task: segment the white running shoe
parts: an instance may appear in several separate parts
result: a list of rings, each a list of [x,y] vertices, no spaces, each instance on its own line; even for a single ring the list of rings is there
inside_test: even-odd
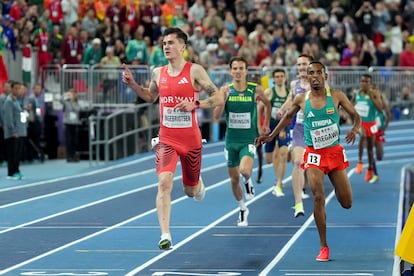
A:
[[[277,197],[282,197],[286,195],[283,193],[283,189],[279,186],[277,185],[275,186],[274,187],[274,188],[272,192],[273,195]]]
[[[294,217],[304,216],[305,215],[304,206],[303,208],[303,203],[299,203],[297,204],[293,207],[292,207],[294,210]]]
[[[249,184],[249,182],[246,182],[245,184],[245,188],[246,194],[245,192],[245,197],[247,201],[253,199],[255,195],[255,193],[253,185]]]
[[[240,209],[239,212],[239,216],[237,224],[237,226],[242,227],[247,227],[248,225],[248,221],[249,209],[247,208],[244,210]]]
[[[159,145],[160,140],[158,136],[151,139],[151,146],[152,150],[158,143]]]
[[[194,200],[197,201],[202,201],[205,197],[206,192],[205,187],[202,180],[201,179],[200,177],[201,182],[200,180],[200,184],[201,186],[199,192],[194,196]]]
[[[167,234],[162,234],[158,245],[160,250],[168,250],[172,249],[172,241],[171,236],[168,232]]]
[[[303,199],[307,199],[311,197],[306,193],[304,192],[306,191],[302,191],[301,198]]]

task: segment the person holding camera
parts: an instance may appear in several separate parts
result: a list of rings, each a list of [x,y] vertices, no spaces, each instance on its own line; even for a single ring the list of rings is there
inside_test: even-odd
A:
[[[80,106],[77,99],[77,93],[73,87],[67,92],[65,94],[62,102],[63,106],[64,116],[63,120],[65,129],[65,138],[66,154],[66,158],[67,162],[78,162],[79,159],[76,153],[78,145],[78,136],[79,126],[81,123],[80,116]]]
[[[360,8],[356,11],[355,16],[355,18],[359,32],[363,34],[365,34],[368,39],[373,39],[374,33],[374,28],[373,30],[374,22],[374,9],[370,1],[364,1]]]

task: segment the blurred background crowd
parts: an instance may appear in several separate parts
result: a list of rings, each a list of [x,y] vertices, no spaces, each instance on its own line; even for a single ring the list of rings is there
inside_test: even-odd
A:
[[[109,0],[1,0],[1,21],[3,46],[13,51],[19,48],[34,47],[38,49],[38,67],[51,63],[56,64],[100,64],[103,57],[108,53],[119,58],[121,63],[157,66],[167,63],[162,53],[160,37],[164,29],[170,26],[180,27],[186,30],[191,38],[186,56],[188,60],[200,63],[207,68],[217,65],[226,64],[231,56],[244,55],[252,66],[293,66],[299,53],[309,54],[331,66],[347,66],[351,65],[374,66],[414,66],[414,54],[413,50],[414,36],[414,2],[401,0],[366,1],[354,0],[298,0],[294,1],[270,0]]]
[[[359,0],[189,0],[0,0],[0,94],[6,85],[7,80],[18,80],[22,77],[15,75],[23,71],[23,85],[29,91],[21,97],[38,97],[42,106],[47,101],[45,92],[34,96],[34,87],[39,86],[42,91],[46,90],[45,80],[40,73],[47,66],[85,65],[91,68],[113,69],[113,73],[106,73],[96,70],[91,78],[85,78],[86,73],[73,72],[74,79],[65,82],[60,78],[66,75],[54,69],[50,70],[58,86],[55,94],[62,94],[72,88],[80,92],[87,92],[86,85],[74,85],[80,81],[89,81],[89,93],[81,93],[94,99],[103,94],[103,103],[118,103],[117,98],[108,96],[112,90],[129,95],[119,80],[118,68],[123,63],[151,68],[167,64],[162,49],[162,33],[168,27],[180,27],[189,34],[189,42],[185,55],[186,60],[201,64],[210,72],[216,68],[226,68],[231,56],[244,56],[251,66],[261,69],[275,67],[294,68],[299,54],[308,54],[332,68],[344,68],[346,74],[335,74],[334,80],[346,88],[347,94],[358,85],[353,71],[362,66],[365,73],[369,69],[380,71],[384,84],[381,88],[391,102],[413,99],[414,75],[405,73],[414,73],[414,1],[404,0],[365,1]],[[59,119],[59,138],[53,138],[53,142],[45,142],[53,145],[52,151],[65,140],[62,133],[64,119]],[[45,122],[42,133],[48,133],[47,139],[56,134],[54,119],[49,123]],[[7,65],[11,64],[10,60],[16,59],[16,53],[21,53],[22,66],[8,71]],[[44,108],[45,121],[56,107],[54,103]],[[214,79],[219,87],[222,83],[223,71],[217,71]],[[409,109],[396,103],[396,119],[400,111]],[[138,73],[143,82],[148,79],[149,69],[142,74]],[[7,53],[9,61],[2,61],[2,53]],[[85,138],[89,129],[85,125]],[[398,75],[397,81],[390,76]],[[64,116],[56,112],[59,118]],[[75,124],[82,124],[80,119]]]

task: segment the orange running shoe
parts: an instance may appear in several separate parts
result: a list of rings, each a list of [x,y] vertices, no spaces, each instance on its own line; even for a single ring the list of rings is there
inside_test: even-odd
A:
[[[329,261],[329,256],[330,252],[328,247],[322,247],[320,250],[320,252],[318,256],[316,257],[316,261],[325,262],[325,261]]]
[[[371,179],[373,175],[372,169],[368,169],[366,170],[365,181],[368,182],[371,180]]]
[[[362,162],[358,162],[356,169],[355,168],[355,173],[357,174],[361,174],[363,169],[363,165]]]

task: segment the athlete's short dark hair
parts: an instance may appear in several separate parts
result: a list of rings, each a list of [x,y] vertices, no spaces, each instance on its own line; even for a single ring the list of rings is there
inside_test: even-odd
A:
[[[272,77],[275,77],[273,76],[277,73],[284,73],[282,74],[286,75],[286,71],[284,69],[280,68],[275,68],[277,69],[274,69],[272,73]]]
[[[177,38],[177,39],[181,40],[184,44],[187,44],[188,39],[188,35],[181,29],[176,27],[172,27],[168,28],[164,31],[163,36],[166,36],[172,34],[176,34]]]
[[[310,55],[306,54],[303,54],[303,53],[299,55],[298,58],[302,57],[307,58],[310,62],[314,60],[314,57]]]
[[[372,76],[369,74],[363,74],[362,73],[361,78],[364,77],[370,79],[372,82]]]
[[[308,66],[308,67],[313,64],[317,64],[321,65],[325,73],[327,72],[326,67],[322,62],[318,61],[311,61]]]
[[[233,57],[230,59],[229,66],[231,70],[233,62],[238,61],[244,62],[247,69],[248,65],[248,63],[246,59],[244,57],[238,56],[234,56],[236,57]]]

